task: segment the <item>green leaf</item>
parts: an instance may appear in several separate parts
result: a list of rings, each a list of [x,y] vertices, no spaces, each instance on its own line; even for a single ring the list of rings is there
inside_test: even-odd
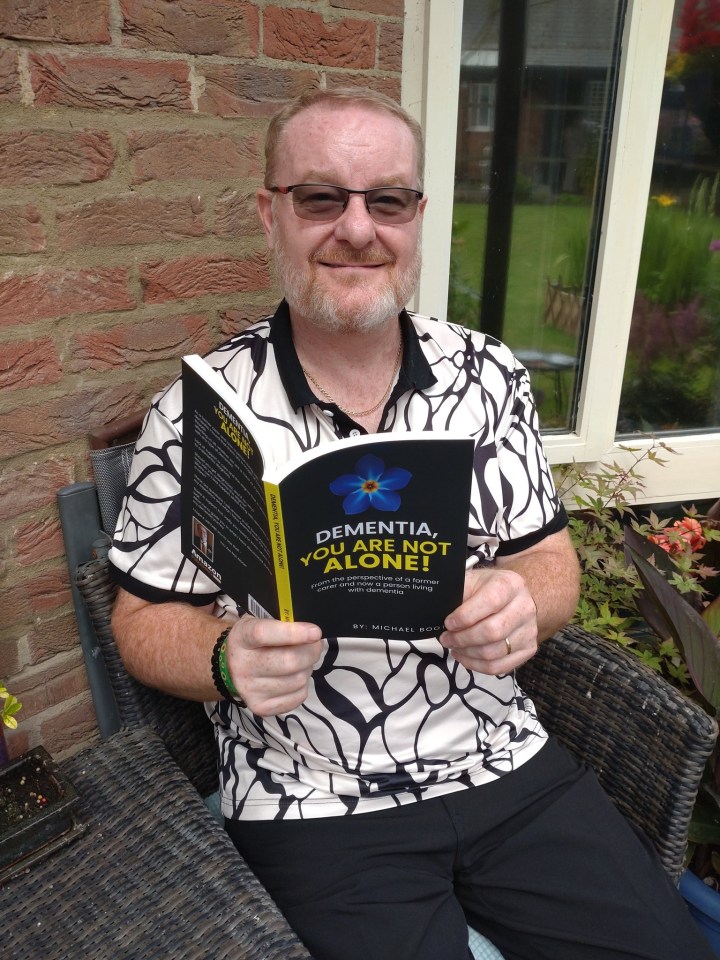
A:
[[[715,636],[703,619],[645,558],[628,545],[627,550],[637,569],[645,590],[638,600],[638,608],[651,626],[663,640],[669,636],[674,638],[684,656],[695,686],[715,712],[716,716],[720,716],[720,638]]]
[[[702,611],[702,618],[707,624],[709,628],[716,636],[720,636],[720,596],[718,596]]]

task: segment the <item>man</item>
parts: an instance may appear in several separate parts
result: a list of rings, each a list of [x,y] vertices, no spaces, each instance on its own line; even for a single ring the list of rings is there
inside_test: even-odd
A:
[[[422,641],[322,637],[317,625],[256,619],[236,607],[180,555],[177,505],[182,435],[180,392],[177,382],[155,400],[141,435],[111,558],[121,587],[112,623],[127,666],[139,679],[177,695],[208,701],[218,740],[222,805],[229,834],[318,960],[459,960],[468,956],[466,919],[497,942],[507,959],[602,960],[709,958],[671,884],[595,783],[544,731],[512,673],[572,614],[577,600],[578,568],[542,449],[526,373],[504,346],[477,333],[404,312],[420,270],[419,240],[426,199],[422,192],[422,139],[418,126],[391,100],[369,91],[312,92],[285,107],[269,126],[265,187],[258,194],[259,211],[285,299],[275,316],[252,326],[206,357],[273,430],[278,459],[342,435],[414,429],[463,431],[476,437],[476,474],[468,533],[468,553],[480,561],[467,575],[463,604],[448,614],[442,636]],[[640,903],[653,917],[641,920]]]

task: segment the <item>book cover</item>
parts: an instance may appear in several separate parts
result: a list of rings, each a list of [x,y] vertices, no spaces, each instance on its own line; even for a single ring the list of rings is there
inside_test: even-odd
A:
[[[265,424],[257,418],[225,381],[198,356],[183,359],[184,429],[182,499],[182,551],[244,609],[255,615],[318,623],[325,636],[372,636],[416,638],[438,635],[445,617],[462,601],[466,559],[474,442],[470,437],[417,432],[366,435],[330,442],[276,464]]]

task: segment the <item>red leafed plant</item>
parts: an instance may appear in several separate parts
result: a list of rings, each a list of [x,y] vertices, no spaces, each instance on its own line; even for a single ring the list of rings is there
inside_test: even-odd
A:
[[[679,25],[682,31],[678,43],[678,47],[681,53],[689,54],[704,53],[709,49],[720,47],[720,0],[685,0],[679,19]]]

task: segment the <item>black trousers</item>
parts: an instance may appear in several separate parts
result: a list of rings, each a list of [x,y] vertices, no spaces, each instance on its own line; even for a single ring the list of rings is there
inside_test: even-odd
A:
[[[714,954],[698,932],[682,900],[651,847],[616,810],[591,772],[578,765],[565,749],[552,740],[532,760],[494,783],[380,812],[298,821],[225,821],[231,837],[316,960],[469,960],[467,923],[492,940],[508,960],[714,960]]]

